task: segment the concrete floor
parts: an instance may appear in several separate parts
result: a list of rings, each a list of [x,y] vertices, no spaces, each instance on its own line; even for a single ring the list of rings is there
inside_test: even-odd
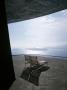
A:
[[[46,59],[44,60],[48,61],[48,66],[49,64],[50,69],[48,69],[48,70],[41,73],[39,79],[39,86],[37,86],[21,78],[20,76],[24,68],[24,64],[25,66],[24,61],[24,56],[23,55],[19,55],[17,56],[13,56],[13,60],[14,68],[16,79],[14,83],[12,85],[9,90],[67,90],[67,59],[61,58],[55,58],[51,57],[53,58],[48,57],[44,58],[42,57],[38,57],[38,61],[40,59]]]

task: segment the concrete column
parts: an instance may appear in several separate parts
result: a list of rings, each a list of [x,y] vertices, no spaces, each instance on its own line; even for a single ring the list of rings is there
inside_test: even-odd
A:
[[[9,88],[12,84],[15,79],[15,75],[14,71],[12,58],[10,44],[9,35],[8,31],[7,22],[5,10],[5,7],[4,0],[1,0],[0,3],[0,76],[1,74],[0,81],[1,85],[0,85],[1,87],[2,85],[2,90],[4,90],[3,88],[6,88],[4,89],[6,90],[10,89]]]

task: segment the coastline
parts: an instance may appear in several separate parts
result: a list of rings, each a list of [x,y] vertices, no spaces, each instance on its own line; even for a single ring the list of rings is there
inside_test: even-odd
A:
[[[35,54],[15,54],[17,55],[12,55],[12,57],[15,56],[21,56],[28,55],[33,56],[37,56],[49,58],[54,58],[59,59],[63,59],[67,60],[67,57],[57,56],[47,55]]]

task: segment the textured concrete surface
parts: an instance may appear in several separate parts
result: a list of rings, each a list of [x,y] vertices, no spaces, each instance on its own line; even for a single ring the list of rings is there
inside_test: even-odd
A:
[[[56,12],[57,11],[62,10],[67,8],[67,0],[5,0],[5,5],[7,14],[7,18],[8,22],[15,22],[16,21],[29,19],[41,16]]]
[[[46,71],[41,73],[40,77],[39,78],[39,86],[37,86],[21,78],[20,76],[23,70],[25,65],[24,62],[24,56],[22,55],[18,55],[20,56],[13,56],[14,72],[15,70],[16,79],[12,86],[11,85],[10,90],[67,90],[67,59],[62,58],[44,57],[45,58],[41,57],[38,57],[38,60],[42,60],[43,59],[48,61],[48,66],[51,68]]]

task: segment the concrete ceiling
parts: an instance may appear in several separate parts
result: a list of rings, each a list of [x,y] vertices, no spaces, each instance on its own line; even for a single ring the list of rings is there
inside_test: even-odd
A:
[[[30,19],[37,17],[42,16],[56,12],[64,9],[67,9],[67,0],[6,0],[5,4],[6,6],[7,19],[8,23],[13,22],[19,21],[22,20],[20,21]]]

